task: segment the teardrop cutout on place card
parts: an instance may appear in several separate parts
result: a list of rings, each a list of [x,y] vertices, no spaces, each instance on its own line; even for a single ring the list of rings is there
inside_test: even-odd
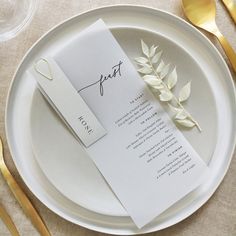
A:
[[[49,62],[44,58],[40,58],[39,60],[35,62],[34,67],[36,72],[37,72],[44,77],[49,80],[53,80],[53,78],[51,68]]]

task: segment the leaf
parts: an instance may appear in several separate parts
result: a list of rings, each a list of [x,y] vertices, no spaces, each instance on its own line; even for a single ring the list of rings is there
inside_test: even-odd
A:
[[[168,64],[164,66],[161,71],[160,76],[162,80],[168,73],[169,71],[170,64]]]
[[[135,58],[135,61],[140,64],[144,64],[148,62],[148,59],[144,57],[137,57],[139,58]]]
[[[150,49],[150,53],[149,54],[150,58],[154,56],[155,52],[156,52],[157,46],[152,45]]]
[[[157,73],[160,73],[165,65],[162,59],[161,61],[157,67],[156,70]]]
[[[175,120],[176,122],[182,126],[186,127],[191,128],[195,126],[195,123],[192,121],[188,119],[185,119],[181,120]]]
[[[161,57],[162,53],[162,51],[161,51],[157,53],[153,56],[153,57],[151,61],[153,64],[157,63]]]
[[[170,104],[168,104],[170,108],[173,112],[178,113],[182,111],[182,109],[174,106],[169,103]]]
[[[157,77],[153,75],[147,75],[143,76],[144,81],[149,85],[153,87],[154,86],[158,86],[163,82],[159,79],[157,79]]]
[[[188,115],[185,110],[181,109],[183,110],[181,110],[176,114],[175,119],[182,120],[187,118],[188,116]]]
[[[158,78],[154,75],[144,75],[143,78],[145,80],[152,78],[152,79],[156,79]]]
[[[185,101],[189,98],[191,91],[191,82],[189,82],[180,90],[179,97],[179,102],[181,102]]]
[[[161,94],[159,96],[160,100],[163,101],[169,101],[173,98],[173,94],[170,92],[165,90],[161,90]]]
[[[172,72],[168,75],[167,80],[167,85],[169,89],[171,89],[176,85],[177,81],[177,76],[176,67],[175,67]]]
[[[148,58],[149,56],[149,49],[146,43],[142,40],[141,39],[142,50],[145,56],[146,55]]]
[[[154,89],[159,90],[163,90],[164,88],[165,87],[161,84],[159,85],[152,86]]]
[[[143,74],[148,74],[152,72],[152,68],[148,65],[144,64],[142,68],[138,69],[138,73],[139,72]]]

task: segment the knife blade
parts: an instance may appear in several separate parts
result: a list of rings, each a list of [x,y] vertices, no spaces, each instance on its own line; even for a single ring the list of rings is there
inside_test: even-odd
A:
[[[2,205],[1,203],[0,206],[0,217],[5,224],[8,229],[11,233],[12,236],[20,236],[20,235],[14,223],[9,215],[5,209]]]
[[[6,166],[3,154],[3,146],[2,141],[0,136],[0,170],[10,189],[21,206],[26,215],[28,216],[35,227],[39,232],[41,236],[51,236],[50,232],[35,208],[27,196],[22,189],[18,184],[11,173],[10,172],[7,166]]]
[[[236,23],[236,2],[235,4],[234,0],[222,0],[222,1],[229,12],[235,23]]]

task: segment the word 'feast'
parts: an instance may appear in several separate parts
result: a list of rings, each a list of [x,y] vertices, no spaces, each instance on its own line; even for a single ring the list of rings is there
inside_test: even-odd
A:
[[[120,62],[112,67],[113,72],[105,76],[106,75],[101,74],[100,79],[97,81],[84,87],[77,91],[80,92],[81,92],[81,91],[86,89],[90,87],[98,84],[99,85],[100,95],[103,96],[104,94],[104,85],[103,87],[104,82],[105,82],[110,79],[115,78],[116,78],[118,74],[121,78],[121,66],[123,63],[121,60]]]

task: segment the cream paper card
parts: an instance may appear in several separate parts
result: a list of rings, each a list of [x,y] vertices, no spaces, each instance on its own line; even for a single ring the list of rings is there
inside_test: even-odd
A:
[[[208,168],[182,134],[176,127],[140,77],[135,68],[102,20],[98,21],[73,38],[65,47],[60,49],[54,58],[60,67],[108,133],[89,147],[86,150],[102,174],[135,223],[140,228],[147,224],[157,216],[194,189],[203,181]]]
[[[107,133],[91,110],[84,101],[83,99],[72,85],[69,80],[57,64],[51,57],[45,57],[38,60],[34,65],[34,66],[27,71],[33,75],[37,82],[41,92],[42,92],[48,101],[54,108],[57,113],[61,117],[72,132],[75,136],[77,138],[82,142],[84,146],[88,147],[106,134]]]

